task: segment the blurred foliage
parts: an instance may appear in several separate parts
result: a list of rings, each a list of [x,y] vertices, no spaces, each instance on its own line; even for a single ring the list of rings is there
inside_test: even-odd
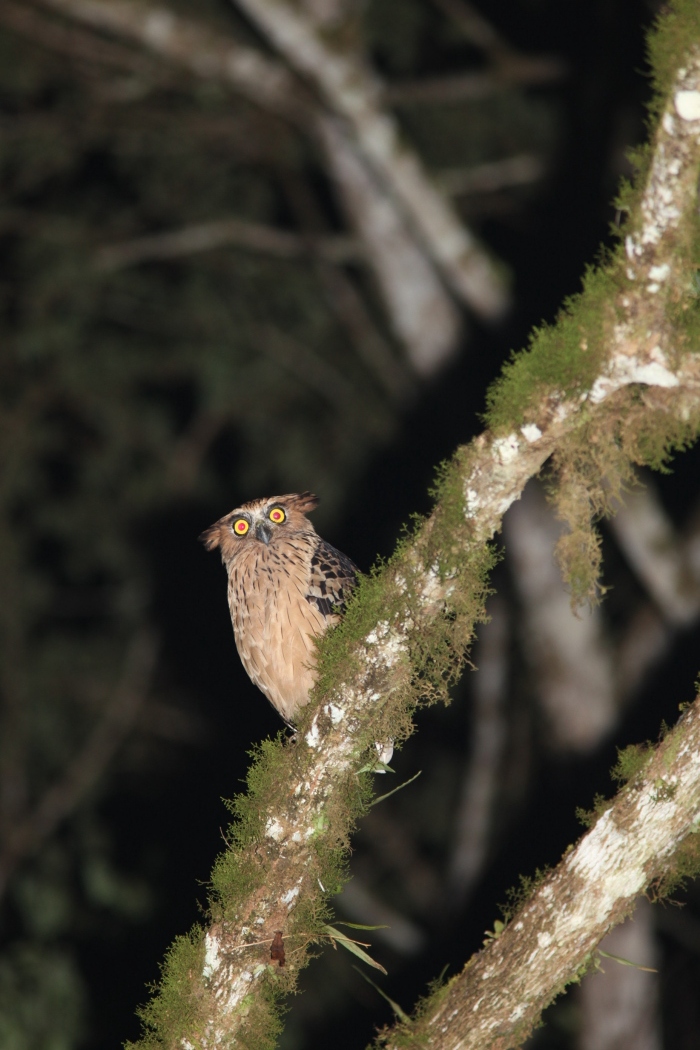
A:
[[[7,1050],[30,1050],[38,1046],[45,1050],[67,1050],[76,1045],[84,1031],[83,1011],[85,994],[81,975],[69,952],[61,949],[48,949],[39,943],[26,941],[16,943],[0,961],[0,1041]]]

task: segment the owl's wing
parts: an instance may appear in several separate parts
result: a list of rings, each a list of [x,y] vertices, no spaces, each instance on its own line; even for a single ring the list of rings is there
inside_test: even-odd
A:
[[[344,612],[348,598],[356,583],[358,570],[352,560],[320,537],[311,559],[308,588],[306,599],[310,604],[314,604],[325,619]]]

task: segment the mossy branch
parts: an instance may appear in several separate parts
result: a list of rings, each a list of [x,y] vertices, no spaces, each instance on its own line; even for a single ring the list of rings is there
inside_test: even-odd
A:
[[[512,360],[490,398],[489,428],[440,471],[434,513],[403,540],[389,563],[362,582],[342,624],[323,641],[316,701],[307,709],[295,741],[262,744],[249,774],[248,793],[234,802],[228,849],[217,861],[211,880],[210,926],[176,942],[166,960],[160,989],[142,1014],[148,1032],[138,1046],[199,1048],[271,1045],[280,1024],[276,1001],[292,987],[309,945],[327,940],[328,902],[343,882],[349,834],[368,801],[374,742],[407,737],[416,705],[441,697],[461,669],[475,623],[482,615],[488,575],[495,556],[489,544],[507,509],[550,456],[557,474],[552,493],[572,532],[562,556],[577,594],[592,590],[597,572],[597,545],[591,524],[625,483],[636,461],[661,466],[670,452],[695,438],[700,422],[700,315],[697,274],[700,246],[697,193],[700,170],[700,10],[694,0],[678,0],[661,23],[651,48],[657,85],[657,124],[635,187],[628,193],[624,244],[585,279],[583,292],[567,304],[555,325],[535,333],[529,350]],[[652,858],[637,853],[635,878],[616,878],[628,849],[628,832],[608,816],[583,842],[601,843],[605,834],[608,881],[600,882],[600,912],[583,914],[578,898],[552,896],[551,908],[582,919],[571,934],[578,967],[595,941],[629,905],[630,896],[659,874]],[[631,785],[619,810],[643,838],[645,821],[656,828],[659,813],[675,836],[660,852],[657,835],[653,853],[668,864],[672,849],[696,818],[697,749],[685,745],[699,729],[695,712],[670,739],[681,741],[676,755],[666,741],[657,761],[671,761],[679,782],[673,797],[654,801]],[[547,945],[536,945],[550,982],[529,999],[503,1005],[502,946],[514,944],[516,926],[487,956],[499,960],[492,972],[493,1023],[503,1026],[503,1048],[574,973],[557,967],[559,927]],[[583,863],[593,847],[581,844],[560,893],[586,886],[597,876]],[[408,1039],[466,1039],[458,1006],[459,1025],[441,1012],[440,1036],[426,1028],[406,1030]],[[266,945],[282,930],[288,964],[282,969],[272,964]]]
[[[606,933],[633,911],[636,897],[645,892],[654,898],[667,893],[686,878],[700,874],[700,699],[696,699],[676,726],[655,749],[633,749],[635,763],[625,765],[628,781],[573,850],[570,846],[557,868],[543,876],[504,928],[500,926],[480,953],[469,960],[463,972],[423,1001],[415,1019],[383,1032],[378,1043],[387,1048],[421,1047],[432,1050],[509,1050],[520,1046],[537,1023],[544,1008],[571,983],[577,982],[595,962],[595,948]]]

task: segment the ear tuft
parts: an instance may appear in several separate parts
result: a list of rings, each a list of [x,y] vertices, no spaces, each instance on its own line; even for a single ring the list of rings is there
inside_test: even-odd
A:
[[[308,513],[316,508],[320,502],[319,497],[309,491],[304,492],[286,497],[286,502],[295,509],[302,513]]]
[[[218,522],[205,530],[199,535],[198,540],[204,544],[206,551],[211,551],[219,546],[220,542],[220,524]]]

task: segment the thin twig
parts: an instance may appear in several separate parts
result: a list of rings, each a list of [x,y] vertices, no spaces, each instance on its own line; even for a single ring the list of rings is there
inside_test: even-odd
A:
[[[546,170],[542,159],[532,154],[520,154],[496,161],[463,168],[445,169],[436,174],[436,180],[445,192],[453,196],[461,196],[482,193],[489,193],[518,186],[529,185],[542,179]]]
[[[433,0],[434,4],[447,15],[467,40],[483,50],[493,62],[499,76],[516,82],[545,83],[560,79],[566,72],[566,66],[561,59],[551,56],[532,56],[519,53],[468,0]]]
[[[500,69],[390,82],[382,87],[382,99],[386,105],[398,107],[456,104],[483,99],[510,90],[517,85],[550,83],[562,79],[566,68],[554,58],[538,65],[513,65],[505,69]]]
[[[0,21],[11,30],[27,38],[34,43],[85,63],[124,70],[152,78],[158,68],[142,54],[120,44],[107,41],[74,26],[68,27],[51,18],[44,16],[27,4],[16,3],[11,0],[0,0]]]
[[[193,225],[100,248],[95,255],[95,268],[103,272],[113,272],[148,261],[173,259],[230,246],[283,258],[295,258],[315,253],[333,262],[364,261],[364,253],[361,245],[354,238],[337,235],[306,239],[291,231],[238,219],[227,219]]]

